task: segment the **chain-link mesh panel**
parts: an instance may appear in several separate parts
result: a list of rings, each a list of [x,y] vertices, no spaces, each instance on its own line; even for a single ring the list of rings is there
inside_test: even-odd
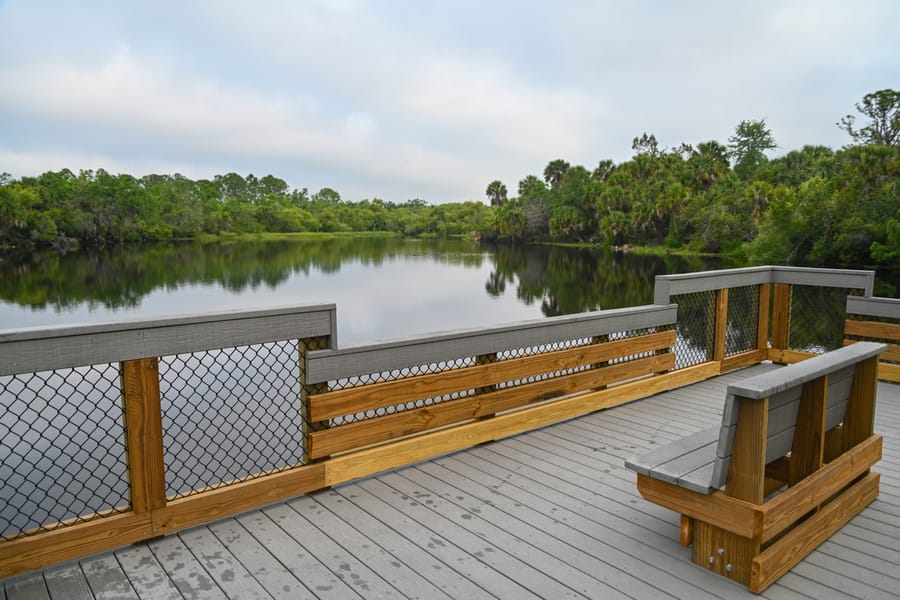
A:
[[[675,349],[676,355],[676,369],[692,366],[711,360],[708,350],[711,346],[714,333],[715,317],[715,303],[716,295],[714,291],[704,291],[673,296],[670,301],[678,305],[676,330],[677,336]]]
[[[178,497],[299,465],[304,459],[298,354],[298,345],[295,340],[169,356],[160,359],[160,386],[166,469],[167,495]]]
[[[728,321],[726,331],[725,355],[730,356],[750,351],[756,348],[759,314],[759,285],[730,288],[728,298]]]
[[[130,505],[120,382],[118,366],[106,364],[86,367],[0,377],[0,539],[11,539],[21,532],[40,532],[59,522],[69,525],[81,522],[99,512],[105,516],[130,510]]]
[[[860,294],[862,290],[796,285],[792,285],[788,345],[790,349],[821,353],[836,349],[843,345],[843,333],[846,316],[846,301],[848,295]]]
[[[630,337],[664,329],[665,328],[649,328],[633,331],[620,332],[601,338],[590,337],[567,340],[501,351],[495,354],[460,358],[453,360],[424,364],[393,370],[356,376],[330,382],[328,389],[335,390],[393,381],[428,374],[443,373],[490,362],[500,362],[528,357],[600,343],[604,341]],[[437,396],[422,398],[407,402],[368,410],[331,419],[327,424],[336,426],[439,404],[448,401],[467,397],[477,394],[560,377],[587,370],[602,365],[586,365],[577,367],[536,374],[524,378],[496,383],[485,388],[474,388]],[[617,358],[604,364],[611,364],[653,355],[653,351]]]

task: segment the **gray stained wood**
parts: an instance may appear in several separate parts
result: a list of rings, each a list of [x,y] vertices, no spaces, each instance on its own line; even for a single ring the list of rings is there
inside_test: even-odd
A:
[[[173,600],[180,598],[402,598],[649,598],[816,600],[852,598],[897,598],[900,584],[900,430],[900,385],[879,383],[876,428],[884,437],[884,458],[874,469],[882,474],[880,497],[761,596],[690,563],[690,549],[678,545],[679,515],[642,499],[637,493],[634,473],[623,466],[626,459],[655,449],[696,431],[720,424],[726,385],[777,367],[762,364],[706,382],[354,482],[112,552],[0,581],[0,600],[126,598]]]

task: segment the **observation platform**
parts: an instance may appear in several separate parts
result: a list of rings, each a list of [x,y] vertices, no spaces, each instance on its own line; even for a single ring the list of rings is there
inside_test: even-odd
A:
[[[884,436],[883,458],[874,469],[881,474],[880,497],[761,595],[691,563],[690,549],[679,545],[679,515],[643,500],[637,492],[633,473],[624,468],[624,459],[720,422],[726,386],[743,377],[778,367],[764,363],[650,397],[354,481],[126,547],[0,580],[0,600],[115,598],[147,599],[282,598],[512,598],[764,598],[779,599],[898,598],[900,585],[900,384],[878,383],[876,431]]]

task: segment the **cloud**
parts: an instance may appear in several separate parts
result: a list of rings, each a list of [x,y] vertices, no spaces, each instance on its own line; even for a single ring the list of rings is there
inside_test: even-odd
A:
[[[900,4],[887,0],[870,0],[851,5],[839,2],[760,2],[737,4],[694,1],[672,5],[649,2],[617,4],[570,0],[551,5],[534,2],[426,4],[406,1],[155,3],[53,5],[11,1],[0,5],[0,121],[8,124],[2,143],[6,165],[38,165],[44,155],[49,169],[62,157],[92,168],[134,164],[133,173],[174,164],[181,173],[227,171],[273,173],[297,187],[335,187],[346,198],[380,197],[398,201],[418,196],[433,201],[480,199],[488,182],[498,178],[510,185],[557,157],[590,167],[602,158],[628,159],[632,136],[654,132],[663,146],[714,139],[724,142],[741,119],[766,118],[783,150],[814,142],[837,146],[846,140],[833,124],[866,93],[892,85],[900,66],[900,45],[891,25],[900,21]]]

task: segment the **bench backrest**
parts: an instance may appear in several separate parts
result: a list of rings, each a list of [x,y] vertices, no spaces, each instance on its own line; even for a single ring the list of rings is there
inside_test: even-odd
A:
[[[885,349],[885,345],[871,342],[859,342],[771,372],[749,378],[728,387],[713,469],[711,486],[718,489],[726,484],[731,460],[733,444],[742,402],[752,402],[768,398],[768,425],[766,435],[766,464],[791,451],[803,387],[807,383],[828,375],[826,418],[826,432],[843,422],[846,408],[852,391],[856,364],[876,356]]]

